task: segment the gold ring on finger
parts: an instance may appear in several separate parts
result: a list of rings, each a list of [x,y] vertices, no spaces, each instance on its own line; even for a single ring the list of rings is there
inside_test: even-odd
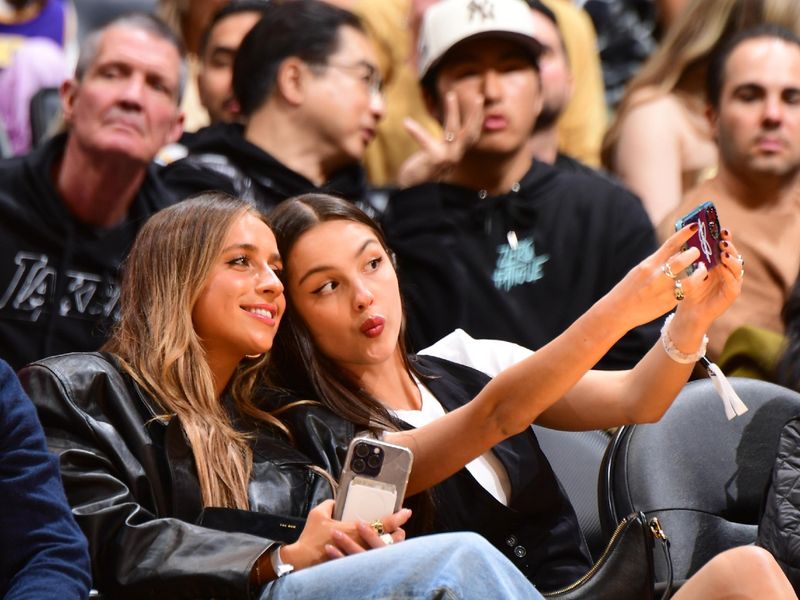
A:
[[[677,275],[672,271],[671,267],[668,262],[665,262],[662,266],[662,270],[665,275],[671,279],[676,279]]]
[[[685,298],[685,293],[682,284],[681,280],[676,278],[674,281],[674,296],[676,300],[681,301]]]
[[[378,536],[382,536],[385,533],[383,525],[381,521],[380,520],[376,520],[372,522],[371,521],[370,526],[374,529]]]

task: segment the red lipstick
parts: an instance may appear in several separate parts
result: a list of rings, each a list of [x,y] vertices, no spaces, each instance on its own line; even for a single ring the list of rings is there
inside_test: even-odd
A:
[[[372,338],[378,337],[384,329],[385,319],[380,316],[369,317],[361,326],[360,330],[365,336]]]

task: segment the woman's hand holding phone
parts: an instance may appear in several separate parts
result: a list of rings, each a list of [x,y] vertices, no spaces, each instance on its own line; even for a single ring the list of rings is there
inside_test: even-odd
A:
[[[338,521],[333,518],[334,501],[328,500],[323,502],[310,511],[304,528],[296,542],[281,547],[281,556],[284,562],[294,565],[296,570],[337,558],[386,545],[368,523]],[[384,531],[392,536],[393,543],[405,540],[405,533],[401,526],[412,516],[410,509],[402,509],[381,519]]]
[[[743,275],[743,261],[733,241],[733,237],[730,231],[723,229],[721,233],[719,260],[717,266],[709,270],[703,262],[699,262],[693,274],[683,280],[686,296],[684,301],[678,303],[676,316],[683,315],[694,320],[700,319],[708,325],[725,311],[737,298],[741,290]]]

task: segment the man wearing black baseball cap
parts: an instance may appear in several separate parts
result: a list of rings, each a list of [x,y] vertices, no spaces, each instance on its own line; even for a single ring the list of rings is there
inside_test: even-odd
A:
[[[408,328],[412,344],[421,349],[459,327],[474,337],[504,339],[535,349],[552,340],[655,248],[655,234],[638,198],[613,183],[580,174],[563,173],[533,159],[528,143],[542,104],[538,58],[540,50],[530,9],[522,0],[444,0],[427,9],[419,36],[419,75],[429,107],[445,126],[443,140],[420,139],[424,147],[406,172],[408,182],[438,180],[410,187],[392,197],[383,223],[399,262],[399,274],[409,313]],[[628,334],[600,361],[603,368],[629,368],[645,354],[658,336],[657,326],[651,323]]]

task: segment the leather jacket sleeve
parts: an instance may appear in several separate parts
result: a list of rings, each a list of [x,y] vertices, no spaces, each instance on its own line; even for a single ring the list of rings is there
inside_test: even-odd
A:
[[[20,378],[37,406],[50,449],[59,456],[62,477],[73,514],[89,540],[95,587],[109,598],[246,598],[250,593],[249,578],[255,560],[273,544],[270,540],[245,533],[225,532],[192,524],[201,511],[200,500],[173,493],[183,470],[164,462],[162,454],[184,438],[176,418],[166,426],[140,398],[135,398],[117,370],[98,353],[63,355],[39,361],[21,371]]]
[[[759,520],[757,538],[755,544],[768,550],[773,555],[792,585],[796,593],[800,593],[800,537],[797,524],[800,520],[800,500],[797,495],[797,490],[800,485],[800,417],[788,421],[781,431],[776,458],[770,483]]]

